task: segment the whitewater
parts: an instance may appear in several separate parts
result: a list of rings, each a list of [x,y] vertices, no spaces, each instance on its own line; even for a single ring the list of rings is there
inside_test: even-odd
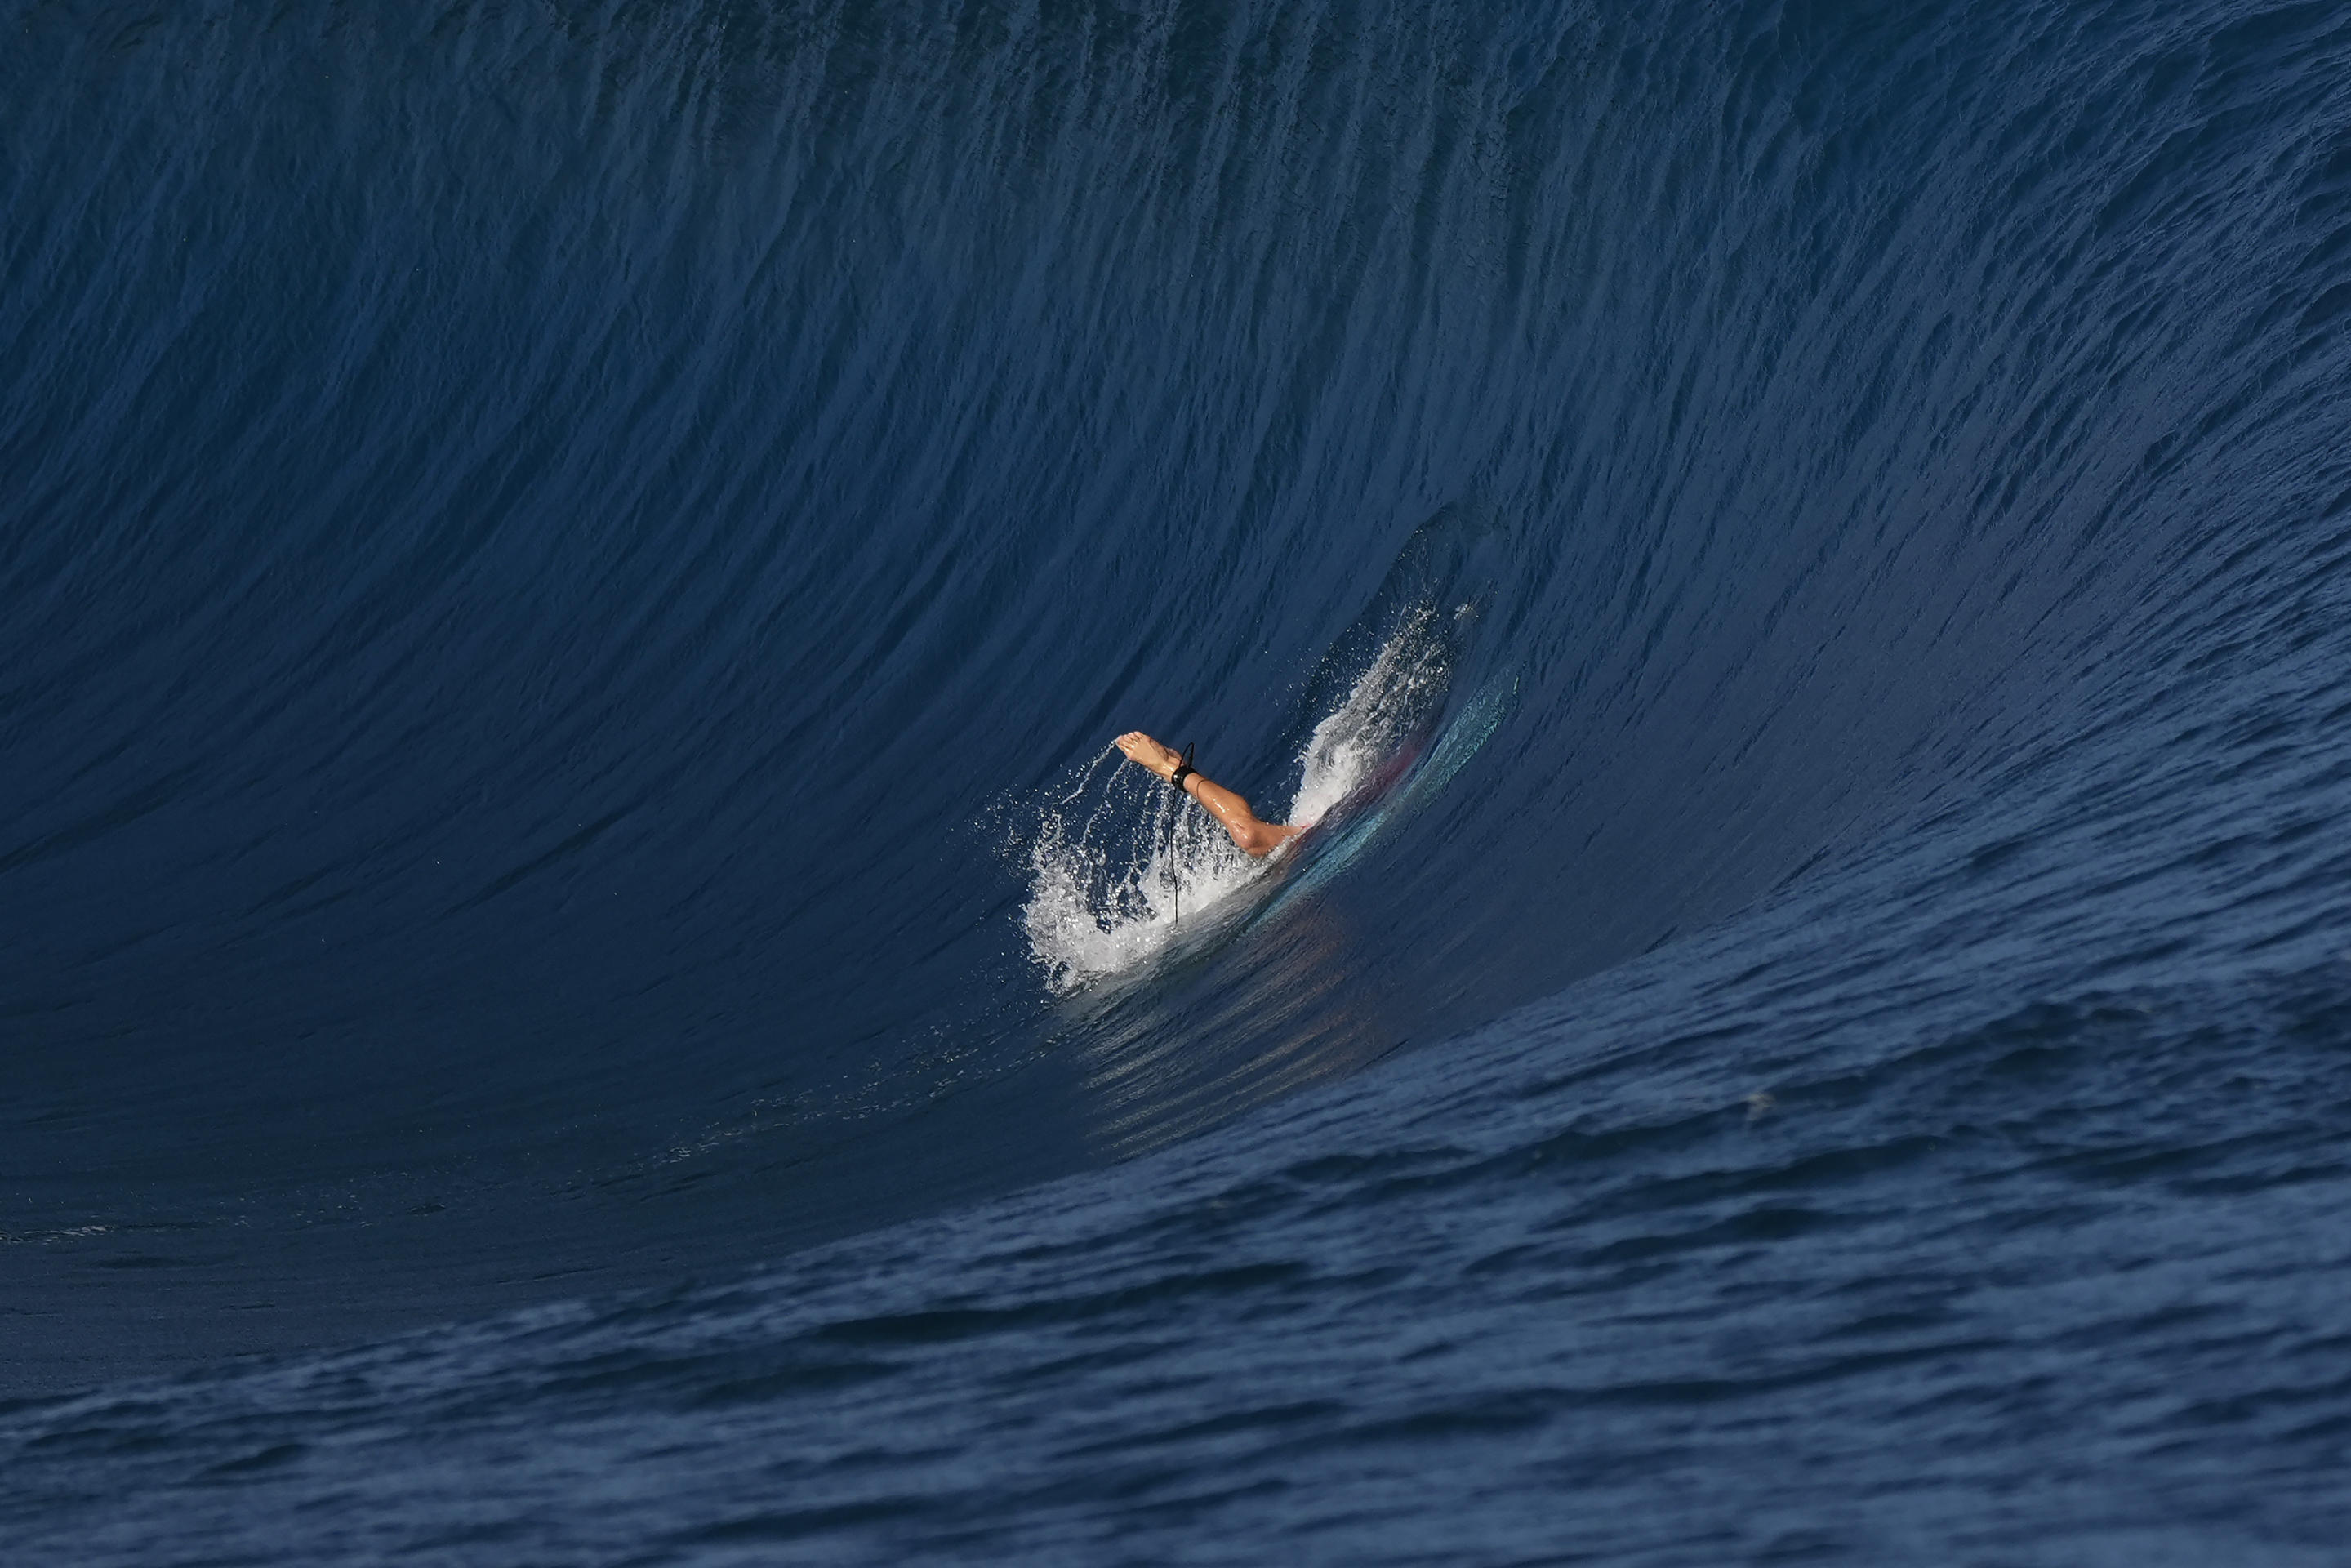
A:
[[[1171,808],[1159,821],[1153,790],[1105,789],[1097,781],[1102,764],[1119,755],[1112,747],[1086,768],[1077,783],[1044,811],[1029,837],[1031,890],[1021,921],[1048,988],[1064,993],[1134,969],[1176,943],[1187,907],[1197,929],[1223,925],[1232,901],[1262,892],[1302,849],[1289,845],[1260,861],[1247,856],[1204,810]],[[1407,612],[1336,706],[1318,719],[1297,762],[1299,779],[1280,822],[1318,828],[1335,809],[1377,784],[1384,770],[1397,764],[1416,731],[1435,722],[1449,685],[1447,643],[1430,629],[1441,611],[1423,604]],[[1475,611],[1465,603],[1451,613],[1467,619]]]

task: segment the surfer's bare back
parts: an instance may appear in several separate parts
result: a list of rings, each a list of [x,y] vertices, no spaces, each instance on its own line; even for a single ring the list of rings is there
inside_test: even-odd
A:
[[[1127,758],[1173,784],[1179,790],[1189,795],[1217,819],[1241,850],[1252,856],[1262,858],[1303,831],[1301,826],[1266,823],[1254,815],[1248,801],[1237,793],[1213,782],[1185,763],[1180,754],[1139,730],[1119,736],[1115,744]]]

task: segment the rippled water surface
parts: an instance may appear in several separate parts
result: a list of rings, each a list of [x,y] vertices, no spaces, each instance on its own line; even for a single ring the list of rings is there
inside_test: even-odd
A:
[[[2331,5],[461,5],[441,9],[8,6],[0,93],[0,1556],[30,1563],[1021,1562],[2334,1563],[2351,1531],[2351,17]],[[1103,747],[1140,726],[1311,836],[1259,864]]]

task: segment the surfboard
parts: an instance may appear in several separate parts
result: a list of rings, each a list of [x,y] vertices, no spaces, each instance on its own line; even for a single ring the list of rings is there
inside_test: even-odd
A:
[[[1290,902],[1329,883],[1360,857],[1388,830],[1419,810],[1482,748],[1506,716],[1518,690],[1516,676],[1505,675],[1489,682],[1435,734],[1424,729],[1409,737],[1332,810],[1278,853],[1287,864],[1278,869],[1279,885],[1249,922],[1251,925],[1273,915]]]

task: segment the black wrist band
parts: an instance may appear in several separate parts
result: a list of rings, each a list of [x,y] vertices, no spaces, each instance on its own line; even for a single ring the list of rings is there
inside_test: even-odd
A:
[[[1183,781],[1188,776],[1196,775],[1197,771],[1187,763],[1179,764],[1169,777],[1168,783],[1180,793],[1186,793]]]

